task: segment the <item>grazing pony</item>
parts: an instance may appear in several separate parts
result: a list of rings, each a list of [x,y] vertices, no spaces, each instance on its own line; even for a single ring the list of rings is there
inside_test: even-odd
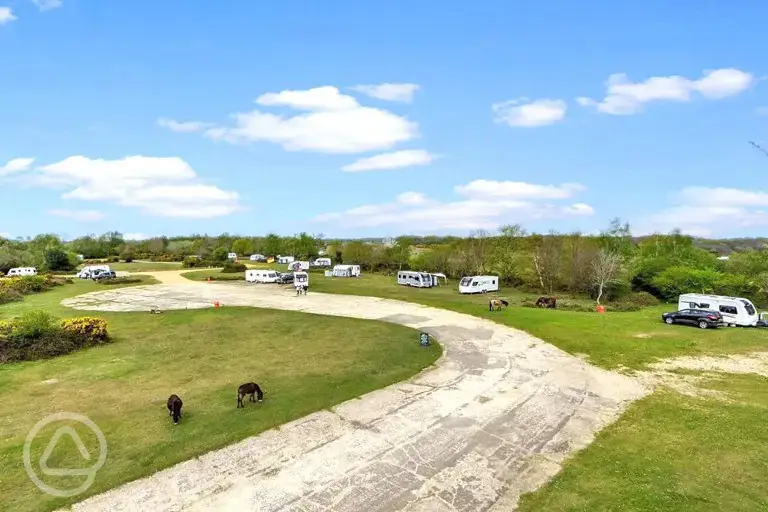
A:
[[[536,307],[543,308],[552,309],[556,309],[556,297],[539,297],[536,302]]]
[[[494,311],[492,310],[500,311],[502,307],[502,305],[508,308],[509,304],[506,300],[500,299],[491,299],[489,302],[489,311]]]
[[[178,425],[179,421],[181,417],[181,410],[183,403],[179,396],[172,394],[169,398],[167,402],[167,407],[169,410],[169,414],[173,419],[175,425]]]
[[[243,400],[243,396],[250,395],[249,401],[256,402],[255,394],[258,398],[258,402],[262,402],[264,394],[258,384],[251,382],[240,385],[238,389],[238,393],[237,408],[244,407]]]

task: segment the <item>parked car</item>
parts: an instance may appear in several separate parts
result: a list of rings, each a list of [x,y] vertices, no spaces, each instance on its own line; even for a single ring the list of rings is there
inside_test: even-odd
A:
[[[91,279],[97,280],[116,278],[116,273],[111,270],[96,270],[91,273]]]
[[[668,324],[680,324],[695,325],[702,329],[713,328],[717,328],[723,325],[723,316],[718,312],[696,309],[684,309],[675,312],[663,313],[662,320]]]
[[[278,280],[277,279],[278,284],[292,284],[294,281],[294,276],[292,272],[286,272],[284,273],[279,273]]]

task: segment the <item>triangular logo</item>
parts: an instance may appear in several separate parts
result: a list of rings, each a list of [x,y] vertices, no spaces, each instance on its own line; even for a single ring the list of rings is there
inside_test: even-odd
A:
[[[61,426],[54,434],[44,451],[40,459],[40,467],[43,474],[57,476],[82,475],[89,475],[91,468],[79,469],[69,469],[49,468],[47,463],[49,458],[58,442],[63,435],[69,435],[82,456],[86,460],[92,459],[85,445],[75,430],[69,426]]]

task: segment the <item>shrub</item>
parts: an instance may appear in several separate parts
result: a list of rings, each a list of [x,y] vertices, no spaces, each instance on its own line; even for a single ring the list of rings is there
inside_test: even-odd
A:
[[[0,363],[18,361],[41,359],[65,354],[87,346],[102,344],[109,341],[106,321],[100,318],[84,317],[65,320],[61,322],[44,311],[33,311],[14,319],[0,321]]]
[[[592,312],[596,311],[596,306],[568,300],[557,300],[557,309],[566,311],[587,312]]]
[[[102,279],[95,281],[101,285],[111,285],[132,284],[139,283],[143,281],[139,278],[135,277],[115,277],[117,278],[106,279]]]
[[[657,298],[650,293],[645,291],[639,291],[631,294],[619,302],[636,305],[642,307],[647,307],[657,305],[661,302]]]
[[[130,252],[125,252],[120,255],[120,259],[121,259],[126,263],[132,263],[134,258],[132,253]]]
[[[23,294],[15,290],[4,290],[0,289],[0,304],[4,304],[12,302],[19,301],[23,299]]]
[[[228,261],[228,250],[223,247],[218,247],[213,251],[211,256],[211,260],[217,263],[223,263]]]
[[[60,324],[61,331],[66,335],[82,340],[85,345],[100,344],[105,342],[109,339],[106,319],[95,317],[79,317],[63,320]]]
[[[624,312],[629,312],[638,311],[642,309],[640,305],[622,301],[607,305],[605,309],[609,311]]]
[[[206,268],[215,266],[212,261],[206,260],[201,259],[193,256],[189,256],[183,259],[182,266],[184,268]]]
[[[55,271],[66,271],[74,269],[69,255],[65,250],[60,247],[53,247],[45,250],[43,253],[44,265],[48,270]]]
[[[221,273],[236,273],[245,272],[247,269],[246,265],[235,261],[227,260],[224,264]]]
[[[180,262],[184,260],[184,256],[182,254],[172,253],[162,253],[158,254],[155,254],[150,257],[150,261],[157,262]]]

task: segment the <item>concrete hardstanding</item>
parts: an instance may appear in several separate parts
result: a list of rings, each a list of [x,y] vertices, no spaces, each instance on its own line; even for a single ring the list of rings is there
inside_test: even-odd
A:
[[[64,305],[79,309],[110,311],[148,311],[151,305],[164,310],[211,307],[216,300],[223,306],[254,306],[387,321],[421,329],[435,336],[445,348],[444,356],[432,367],[413,378],[341,404],[329,411],[322,411],[91,498],[72,507],[73,511],[183,510],[252,511],[497,511],[514,510],[520,494],[538,488],[556,473],[567,456],[591,443],[594,433],[616,418],[628,403],[647,393],[636,380],[597,368],[523,332],[468,315],[398,301],[375,298],[311,293],[300,297],[271,285],[184,283],[179,284],[136,287],[88,294],[63,301]]]

